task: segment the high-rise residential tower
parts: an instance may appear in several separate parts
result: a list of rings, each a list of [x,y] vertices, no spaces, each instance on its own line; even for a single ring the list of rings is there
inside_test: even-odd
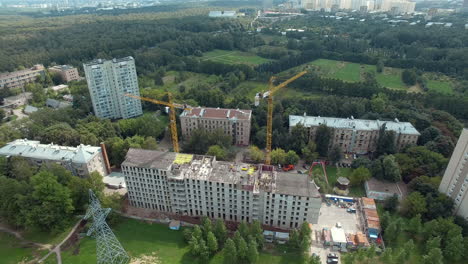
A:
[[[125,96],[125,94],[130,94],[140,96],[134,59],[131,57],[119,58],[121,59],[106,60],[98,59],[83,65],[90,93],[95,115],[101,118],[117,119],[121,118],[125,119],[135,117],[142,114],[142,108],[140,100]]]
[[[446,194],[454,200],[454,205],[455,213],[467,219],[468,219],[468,129],[463,129],[448,165],[439,187],[439,191]]]

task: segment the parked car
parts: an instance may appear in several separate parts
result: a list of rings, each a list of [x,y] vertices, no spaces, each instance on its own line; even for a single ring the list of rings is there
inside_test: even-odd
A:
[[[294,170],[294,165],[290,164],[291,165],[286,165],[283,167],[283,171],[288,172],[286,171]]]
[[[349,213],[356,213],[356,209],[354,208],[348,208],[347,211]]]

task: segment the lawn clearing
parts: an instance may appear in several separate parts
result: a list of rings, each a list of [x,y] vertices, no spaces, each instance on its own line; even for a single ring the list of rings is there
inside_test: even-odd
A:
[[[339,168],[335,166],[327,166],[326,169],[329,185],[332,189],[334,187],[337,181],[338,177],[342,176],[348,178],[349,178],[352,172],[352,168]],[[351,186],[349,190],[350,191],[348,196],[357,197],[361,197],[366,196],[365,189],[363,185],[358,185],[360,186]],[[313,174],[319,175],[323,175],[322,168],[318,166],[316,166],[313,170]]]
[[[15,264],[22,263],[22,261],[26,262],[33,259],[33,255],[32,254],[34,250],[31,248],[26,248],[12,235],[0,232],[0,263],[5,264]]]
[[[271,60],[260,57],[252,53],[238,51],[218,50],[207,52],[202,55],[204,59],[227,64],[240,64],[257,65],[271,61]]]
[[[124,248],[131,257],[139,257],[143,255],[151,255],[156,256],[160,263],[177,264],[175,263],[188,264],[199,263],[197,259],[191,256],[188,251],[188,246],[184,241],[182,231],[173,231],[169,229],[167,225],[143,222],[131,219],[122,218],[119,224],[113,228],[114,232]],[[63,263],[72,264],[87,264],[96,262],[96,244],[94,239],[87,237],[81,240],[79,247],[78,254],[73,254],[74,248],[62,252],[62,257]],[[291,252],[285,247],[280,247],[260,254],[258,263],[263,264],[298,263],[302,263],[300,255],[295,252]],[[210,264],[219,264],[223,263],[223,257],[220,252],[210,259]]]
[[[449,95],[454,93],[453,90],[451,83],[448,81],[432,80],[428,80],[427,85],[427,86],[430,91],[433,91],[444,94],[449,94]]]

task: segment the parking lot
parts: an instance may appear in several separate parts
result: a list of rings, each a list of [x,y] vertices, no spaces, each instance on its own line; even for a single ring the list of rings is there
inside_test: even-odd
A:
[[[312,226],[313,232],[321,230],[325,228],[331,229],[338,221],[346,233],[355,233],[359,231],[364,231],[360,223],[359,213],[349,213],[346,208],[342,208],[332,203],[329,207],[326,203],[322,203],[319,216],[318,223]],[[332,250],[331,247],[323,247],[323,244],[319,243],[320,244],[313,244],[311,248],[311,253],[314,253],[320,256],[322,263],[327,264],[327,255],[330,253],[335,253],[340,257],[340,251]],[[339,259],[339,263],[341,263],[341,256]]]

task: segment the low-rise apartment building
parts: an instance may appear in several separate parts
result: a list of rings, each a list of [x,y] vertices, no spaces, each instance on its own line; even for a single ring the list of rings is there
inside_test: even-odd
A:
[[[189,110],[185,110],[180,116],[182,133],[183,138],[186,140],[190,138],[194,130],[199,129],[203,129],[212,132],[216,130],[221,130],[227,135],[232,136],[234,145],[248,145],[250,140],[251,118],[252,112],[251,110],[229,109],[216,108],[196,107]]]
[[[454,212],[468,220],[468,129],[463,129],[448,165],[439,187],[439,191],[446,194],[454,200]]]
[[[336,145],[340,146],[343,152],[363,154],[370,152],[375,151],[380,129],[385,125],[386,131],[391,131],[395,132],[396,148],[400,149],[407,145],[416,144],[420,134],[410,122],[401,122],[396,119],[392,121],[369,120],[349,118],[335,118],[315,116],[305,116],[289,115],[289,124],[290,130],[297,125],[300,124],[308,129],[310,140],[315,140],[316,133],[319,126],[324,125],[333,129],[331,142],[331,146]]]
[[[59,164],[69,170],[75,175],[82,177],[86,177],[92,172],[97,171],[103,176],[107,175],[105,160],[100,147],[84,145],[80,145],[76,147],[61,146],[52,144],[42,144],[38,141],[19,139],[9,143],[0,149],[0,155],[8,157],[15,156],[23,157],[35,165],[50,164]]]
[[[67,65],[59,65],[48,68],[48,70],[51,72],[59,74],[61,77],[63,82],[77,81],[81,79],[81,77],[79,75],[77,68]]]
[[[38,75],[44,75],[45,73],[44,69],[44,65],[38,64],[29,69],[21,70],[13,72],[0,73],[0,89],[3,89],[4,87],[13,88],[19,88],[23,87],[27,83],[35,81]]]
[[[132,206],[188,216],[196,217],[203,216],[230,221],[243,221],[250,222],[257,220],[263,224],[286,229],[299,227],[303,222],[317,223],[321,204],[321,196],[316,185],[305,175],[277,172],[271,165],[252,165],[218,161],[211,156],[184,154],[137,149],[130,149],[121,167],[124,175],[128,193],[128,198]]]

